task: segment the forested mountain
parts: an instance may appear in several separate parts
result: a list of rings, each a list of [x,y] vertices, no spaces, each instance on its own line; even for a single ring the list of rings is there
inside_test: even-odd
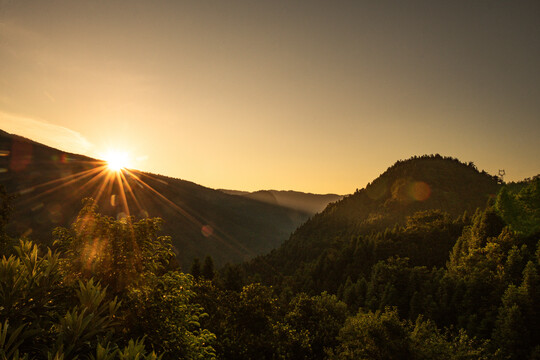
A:
[[[265,203],[248,198],[230,195],[183,180],[132,170],[114,174],[107,170],[104,162],[83,156],[63,152],[15,135],[0,131],[0,184],[5,186],[9,194],[15,194],[14,211],[7,231],[13,236],[26,235],[38,242],[48,244],[51,240],[51,231],[56,226],[66,226],[74,220],[82,205],[82,199],[86,197],[96,197],[100,211],[107,215],[120,218],[129,214],[138,218],[149,217],[161,217],[164,221],[162,228],[164,233],[172,236],[174,246],[181,264],[189,266],[193,258],[211,255],[218,266],[227,262],[238,262],[269,251],[285,240],[310,214],[274,204]]]
[[[462,225],[451,225],[452,221],[466,212],[470,215],[478,208],[485,208],[489,199],[493,198],[500,186],[498,178],[483,172],[479,172],[473,163],[466,164],[454,159],[436,155],[416,157],[403,161],[398,161],[370,184],[337,202],[329,205],[323,212],[314,216],[294,232],[282,246],[266,256],[254,261],[252,265],[257,267],[260,261],[262,272],[266,268],[280,269],[277,276],[290,275],[307,265],[325,261],[327,257],[334,258],[338,252],[349,253],[352,241],[370,244],[374,241],[382,254],[377,258],[385,258],[390,255],[413,256],[412,249],[404,250],[413,246],[407,240],[402,244],[391,241],[387,241],[391,231],[412,222],[440,224],[448,224],[448,227],[439,226],[436,231],[448,231],[447,235],[441,237],[439,243],[429,245],[436,251],[423,261],[427,265],[444,264],[444,259],[460,231]],[[419,243],[414,246],[421,247],[428,245]],[[433,213],[425,211],[439,210]],[[437,253],[441,255],[435,260]]]
[[[343,196],[335,194],[316,194],[293,191],[261,190],[253,192],[249,192],[233,190],[227,190],[221,189],[219,190],[229,194],[248,197],[259,201],[278,205],[308,213],[313,215],[324,210],[329,203],[340,200]]]
[[[171,236],[159,236],[160,218],[113,218],[100,212],[95,202],[88,199],[71,225],[54,229],[51,247],[40,247],[24,239],[15,239],[4,234],[5,225],[23,215],[10,212],[11,198],[0,190],[0,358],[13,359],[191,359],[280,359],[511,360],[540,359],[540,176],[515,184],[500,184],[496,179],[454,159],[430,156],[398,162],[368,187],[328,207],[297,230],[282,247],[242,265],[227,265],[216,273],[211,257],[193,263],[192,274],[182,273],[175,262]],[[165,178],[158,177],[152,187],[159,186]]]
[[[301,317],[292,327],[310,332],[311,357],[316,358],[349,359],[538,359],[540,355],[540,207],[540,176],[517,183],[503,184],[495,177],[478,171],[474,165],[435,155],[399,161],[367,187],[332,205],[300,227],[281,247],[238,267],[226,267],[221,274],[226,287],[240,289],[242,283],[261,282],[272,286],[281,302],[289,305],[285,321]],[[343,318],[338,308],[343,301],[349,313]],[[324,352],[314,352],[320,341],[327,345]],[[317,338],[325,323],[327,339]],[[336,321],[342,325],[339,330],[332,325]]]

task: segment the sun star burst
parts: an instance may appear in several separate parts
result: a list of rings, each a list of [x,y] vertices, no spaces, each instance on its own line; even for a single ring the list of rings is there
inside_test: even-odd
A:
[[[109,151],[105,156],[104,158],[107,163],[107,167],[112,171],[118,172],[127,167],[128,167],[129,163],[129,159],[128,154],[124,152],[114,151]]]

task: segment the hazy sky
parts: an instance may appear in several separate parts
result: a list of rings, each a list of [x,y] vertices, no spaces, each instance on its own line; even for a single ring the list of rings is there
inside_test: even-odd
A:
[[[0,128],[69,151],[98,157],[112,148],[129,152],[133,168],[190,180],[209,187],[247,190],[268,189],[290,189],[323,193],[349,193],[366,185],[397,160],[434,152],[472,162],[494,175],[504,167],[509,181],[540,174],[540,1],[445,1],[254,1],[48,1],[0,0]]]

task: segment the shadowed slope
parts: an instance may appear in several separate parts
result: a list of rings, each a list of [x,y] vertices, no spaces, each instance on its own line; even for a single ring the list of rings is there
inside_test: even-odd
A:
[[[163,233],[171,235],[180,263],[187,267],[194,257],[203,257],[208,254],[214,257],[217,265],[245,260],[275,248],[309,216],[303,212],[228,194],[201,186],[188,181],[126,169],[116,172],[108,170],[104,162],[83,156],[63,152],[15,135],[1,131],[0,136],[0,184],[5,185],[9,193],[18,195],[14,205],[15,212],[8,230],[13,236],[27,235],[43,243],[49,243],[51,231],[55,226],[68,226],[81,208],[81,200],[85,197],[93,197],[97,202],[102,213],[118,218],[129,215],[137,217],[160,217],[164,219]]]

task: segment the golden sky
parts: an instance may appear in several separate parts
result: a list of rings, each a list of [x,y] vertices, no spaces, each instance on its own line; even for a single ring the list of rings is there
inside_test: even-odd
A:
[[[346,194],[366,185],[397,160],[416,155],[438,153],[472,162],[493,175],[505,168],[508,180],[519,180],[540,173],[540,1],[236,1],[19,1],[0,0],[0,128],[67,151],[98,157],[113,149],[129,152],[133,168],[189,180],[209,187],[244,190],[277,189]]]

